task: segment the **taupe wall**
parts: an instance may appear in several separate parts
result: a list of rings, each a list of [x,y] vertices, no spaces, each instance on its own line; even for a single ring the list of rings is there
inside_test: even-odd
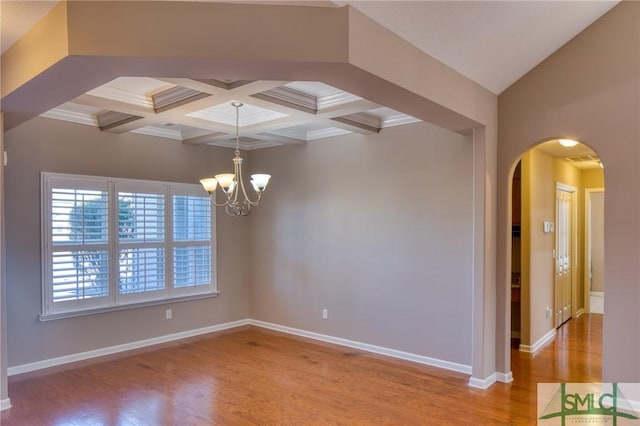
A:
[[[499,96],[498,203],[498,291],[506,293],[508,289],[508,219],[510,174],[518,158],[530,147],[541,141],[559,137],[573,137],[592,147],[605,163],[607,195],[605,202],[605,272],[607,283],[603,337],[603,381],[622,382],[640,382],[640,270],[637,262],[640,257],[640,192],[628,190],[640,182],[640,128],[638,124],[640,107],[640,2],[622,2]],[[510,370],[506,342],[498,350],[498,371]],[[508,312],[498,311],[498,333],[508,336]]]
[[[280,147],[250,152],[252,164],[274,174],[272,185],[251,220],[252,260],[251,313],[255,319],[409,352],[467,365],[471,365],[473,244],[473,147],[470,139],[425,123],[385,129],[381,134],[368,136],[352,135],[310,142],[304,147]],[[329,320],[320,319],[323,307],[329,310]]]
[[[10,162],[6,170],[7,274],[9,367],[45,359],[250,317],[468,365],[471,364],[472,240],[472,144],[469,138],[423,123],[394,128],[372,136],[354,135],[312,142],[306,146],[273,148],[251,152],[249,165],[275,175],[266,197],[251,217],[238,219],[218,214],[218,298],[172,304],[45,322],[37,320],[41,302],[39,172],[46,171],[190,182],[230,164],[230,150],[190,146],[141,135],[111,135],[91,127],[38,118],[7,132],[6,141]],[[164,308],[172,306],[174,319],[164,321]],[[329,320],[321,320],[321,308],[329,308]],[[248,265],[234,260],[234,255],[251,261]]]
[[[351,8],[327,8],[188,2],[149,2],[142,5],[135,2],[70,2],[57,7],[67,10],[48,15],[49,22],[32,29],[33,37],[27,37],[3,55],[2,103],[6,130],[121,75],[243,80],[298,80],[321,81],[451,130],[474,135],[473,189],[473,288],[473,357],[472,386],[487,386],[495,377],[496,304],[508,303],[502,295],[496,295],[496,246],[497,96],[446,66]],[[140,31],[140,26],[131,22],[153,22],[154,27],[164,29],[152,36]],[[243,37],[229,38],[229,28],[244,27]],[[54,55],[59,59],[50,67],[32,57],[50,59]],[[43,46],[53,46],[53,54],[38,55]],[[291,22],[311,22],[309,26],[290,25]],[[68,50],[59,49],[61,39]]]
[[[220,148],[187,146],[179,142],[133,134],[118,135],[99,131],[93,127],[36,117],[4,134],[9,163],[5,170],[7,284],[8,362],[10,367],[36,361],[247,318],[249,314],[249,271],[242,259],[248,251],[248,218],[230,218],[222,213],[217,215],[218,277],[219,297],[45,322],[37,320],[41,309],[40,238],[40,172],[44,171],[193,183],[217,169],[230,169],[232,150]],[[170,306],[173,310],[173,320],[164,320],[164,310]]]

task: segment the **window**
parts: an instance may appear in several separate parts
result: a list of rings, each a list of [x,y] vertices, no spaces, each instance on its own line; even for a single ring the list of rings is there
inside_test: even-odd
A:
[[[72,313],[100,311],[145,303],[152,303],[211,294],[216,292],[214,245],[215,214],[207,195],[203,195],[201,185],[195,185],[42,173],[43,215],[42,231],[43,247],[43,317]]]

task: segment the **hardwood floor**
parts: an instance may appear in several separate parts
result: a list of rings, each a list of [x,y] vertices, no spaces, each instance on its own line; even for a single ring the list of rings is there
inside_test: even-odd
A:
[[[2,425],[262,425],[459,425],[536,424],[536,383],[541,382],[600,382],[601,367],[602,315],[585,315],[566,324],[551,343],[533,356],[512,349],[512,369],[515,380],[510,384],[498,383],[486,391],[468,388],[466,375],[250,327],[237,329],[127,353],[16,376],[10,378],[9,393],[13,407],[1,414]]]

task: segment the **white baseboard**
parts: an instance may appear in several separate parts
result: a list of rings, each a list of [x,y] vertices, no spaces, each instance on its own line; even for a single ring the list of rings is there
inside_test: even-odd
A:
[[[604,314],[604,300],[605,296],[603,292],[590,291],[590,313]]]
[[[471,374],[471,366],[437,359],[415,354],[373,345],[327,335],[317,333],[294,328],[252,319],[248,322],[255,326],[303,337],[353,348],[365,351],[388,356],[427,365],[467,374]]]
[[[79,361],[145,347],[200,335],[229,329],[250,324],[250,320],[245,319],[202,328],[141,340],[124,344],[107,347],[63,356],[30,363],[9,367],[7,371],[8,376],[19,374]]]
[[[7,398],[5,399],[0,400],[0,411],[2,411],[11,408],[10,398]]]
[[[496,373],[492,373],[491,375],[484,379],[480,379],[472,377],[470,379],[468,385],[475,388],[482,389],[487,389],[494,384],[497,380],[497,375]]]
[[[578,318],[584,314],[585,312],[583,308],[581,308],[576,311],[576,318]]]
[[[556,333],[556,329],[554,328],[547,333],[541,338],[532,345],[527,345],[519,344],[519,350],[523,352],[531,353],[535,353],[546,344],[554,339]]]
[[[246,325],[252,325],[285,333],[353,348],[369,352],[467,374],[471,374],[471,366],[378,346],[280,325],[251,319],[245,319],[236,321],[143,340],[63,356],[14,366],[8,368],[7,374],[11,376],[65,364],[117,353],[195,336],[224,330]],[[497,377],[495,373],[485,379],[470,378],[469,386],[485,389],[495,382]],[[9,399],[0,401],[0,407],[10,407]]]
[[[511,371],[507,372],[509,373],[502,373],[498,372],[496,373],[496,377],[497,381],[504,383],[509,383],[513,382],[513,376]]]

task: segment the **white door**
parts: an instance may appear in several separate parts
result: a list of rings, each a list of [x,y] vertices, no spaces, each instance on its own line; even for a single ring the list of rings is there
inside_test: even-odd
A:
[[[555,310],[554,323],[557,328],[571,318],[572,272],[572,208],[573,192],[563,189],[556,189],[556,231],[555,272],[554,295],[555,299],[554,304]]]

